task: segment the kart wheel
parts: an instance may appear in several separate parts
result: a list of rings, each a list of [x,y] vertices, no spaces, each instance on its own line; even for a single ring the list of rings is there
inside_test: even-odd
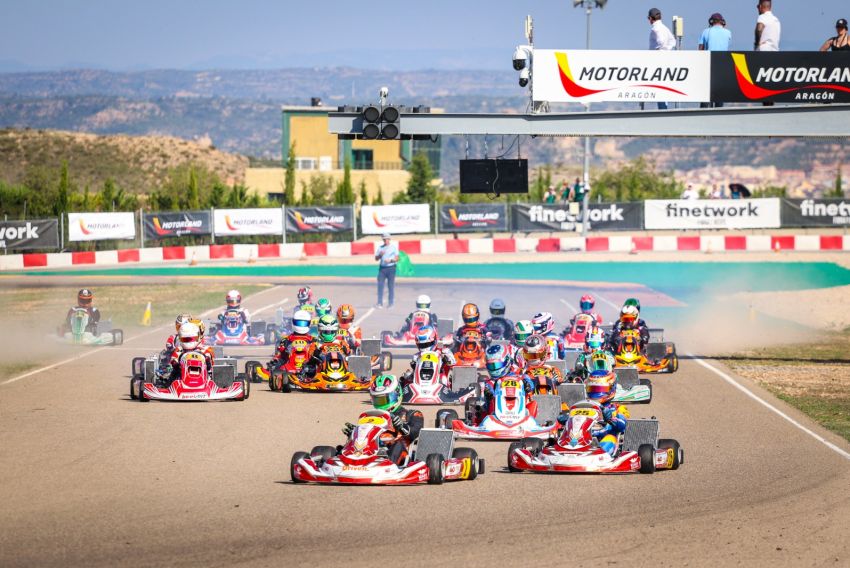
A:
[[[511,457],[515,451],[523,448],[521,441],[515,441],[510,444],[508,454],[508,461],[507,465],[510,472],[518,472],[522,470],[514,467],[511,462]]]
[[[652,384],[650,379],[642,379],[644,378],[638,380],[640,385],[649,387],[649,391],[650,395],[648,400],[642,402],[645,404],[647,404],[651,403],[652,399],[653,392],[652,388]]]
[[[335,456],[337,452],[335,448],[328,446],[316,446],[310,451],[310,456],[319,467],[325,462],[329,459]]]
[[[133,357],[131,364],[131,378],[142,378],[144,374],[145,357]]]
[[[123,334],[123,330],[117,329],[112,330],[113,338],[112,346],[119,346],[123,344],[123,340],[124,338]]]
[[[290,383],[290,379],[288,373],[281,373],[280,391],[284,393],[289,393],[292,391],[292,387]]]
[[[144,387],[144,385],[143,381],[139,381],[139,385],[138,387],[139,391],[138,396],[138,400],[141,402],[149,402],[149,398],[145,395],[143,385]]]
[[[241,400],[246,400],[250,397],[251,384],[247,377],[243,377],[242,383],[243,391],[244,394]]]
[[[456,411],[452,409],[443,409],[438,411],[435,422],[435,427],[438,428],[448,429],[452,429],[452,425],[453,421],[459,419],[458,415]]]
[[[257,369],[262,366],[260,362],[253,360],[246,362],[245,368],[245,372],[247,379],[251,382],[257,383],[261,382],[258,376]]]
[[[655,448],[649,444],[641,444],[638,449],[638,453],[640,460],[640,473],[650,474],[655,472]]]
[[[305,483],[305,481],[297,479],[294,470],[295,465],[299,460],[311,457],[305,452],[297,452],[293,454],[291,460],[290,471],[291,479],[293,483]]]
[[[265,334],[264,340],[266,345],[275,345],[277,342],[277,335],[274,329],[270,328],[267,328]]]
[[[678,469],[683,462],[684,455],[679,443],[674,439],[661,439],[659,442],[659,449],[672,449],[674,452],[674,456],[673,463],[670,469],[674,470]]]
[[[386,372],[391,370],[393,361],[391,352],[384,352],[380,354],[380,368],[381,372]]]
[[[670,373],[675,373],[678,369],[678,356],[674,353],[670,358],[667,367],[667,371]]]
[[[270,390],[276,392],[279,390],[280,382],[280,377],[281,373],[277,371],[272,371],[269,376],[268,385]]]
[[[479,472],[479,461],[477,453],[474,449],[468,448],[455,448],[452,457],[458,459],[470,459],[470,467],[467,479],[470,480],[474,480],[477,476]]]
[[[519,441],[520,447],[527,449],[533,454],[538,454],[543,448],[545,444],[543,440],[535,438],[525,438]]]
[[[440,454],[429,454],[426,459],[426,464],[429,470],[428,479],[428,484],[436,484],[438,485],[443,483],[444,463],[444,457]]]
[[[465,401],[464,407],[464,411],[465,419],[468,423],[472,423],[474,418],[477,413],[477,404],[481,399],[478,397],[471,397]]]
[[[134,376],[130,381],[130,396],[131,400],[135,400],[137,398],[135,394],[133,389],[136,379]]]

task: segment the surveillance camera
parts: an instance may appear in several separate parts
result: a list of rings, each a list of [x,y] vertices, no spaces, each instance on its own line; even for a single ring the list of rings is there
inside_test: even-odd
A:
[[[530,78],[530,74],[528,68],[521,70],[519,78],[519,83],[520,87],[525,87],[528,85]]]
[[[526,66],[528,55],[526,51],[521,47],[517,47],[513,55],[513,66],[515,70],[519,71],[525,68]]]
[[[388,87],[381,87],[380,90],[380,97],[384,98],[388,97],[388,93],[389,93]]]

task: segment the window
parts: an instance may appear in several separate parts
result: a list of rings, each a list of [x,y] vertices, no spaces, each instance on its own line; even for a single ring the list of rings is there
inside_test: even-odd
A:
[[[316,158],[311,158],[295,157],[295,169],[300,170],[313,170],[317,169],[317,162]]]
[[[373,150],[354,149],[352,152],[352,169],[361,170],[370,170],[374,168],[373,159]]]

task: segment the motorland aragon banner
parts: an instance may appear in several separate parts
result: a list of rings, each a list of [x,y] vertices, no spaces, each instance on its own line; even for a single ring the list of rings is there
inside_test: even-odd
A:
[[[407,204],[403,205],[367,206],[361,207],[361,222],[363,234],[380,234],[386,232],[392,234],[415,233],[426,233],[431,231],[430,214],[430,206],[426,204]]]
[[[709,52],[690,51],[560,50],[545,50],[535,49],[533,56],[533,97],[534,101],[565,102],[709,102],[711,61]]]
[[[256,208],[252,209],[214,209],[214,232],[216,236],[264,235],[271,234],[281,235],[283,230],[283,216],[281,208]]]
[[[335,233],[353,230],[353,215],[351,207],[286,207],[285,212],[286,233]]]
[[[782,227],[840,227],[850,226],[850,200],[838,199],[782,199]]]
[[[646,229],[734,229],[757,228],[780,228],[780,198],[764,198],[759,199],[693,200],[648,200],[644,202],[644,223]]]
[[[575,231],[582,220],[581,212],[577,210],[575,214],[571,212],[569,205],[516,203],[512,205],[511,214],[512,231],[525,232],[545,231],[549,232],[568,231]],[[589,230],[603,230],[607,231],[626,230],[642,230],[642,203],[588,203],[588,216]]]
[[[212,231],[211,215],[209,211],[188,211],[184,212],[151,213],[143,216],[144,234],[146,240],[155,240],[188,235],[210,235]]]
[[[850,102],[850,52],[711,52],[711,100],[717,102],[741,102],[764,101],[804,103],[835,102]]]
[[[83,241],[116,239],[123,240],[130,240],[136,237],[135,214],[131,212],[93,212],[91,213],[68,213],[68,232],[70,241]]]
[[[446,233],[461,232],[506,232],[508,228],[506,203],[483,204],[467,204],[441,205],[439,211],[439,230]]]
[[[44,219],[42,220],[4,221],[0,221],[0,249],[5,250],[59,249],[58,219]]]

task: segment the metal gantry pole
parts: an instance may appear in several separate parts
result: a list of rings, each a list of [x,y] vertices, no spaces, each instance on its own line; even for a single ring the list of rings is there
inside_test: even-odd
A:
[[[583,237],[587,237],[587,222],[588,218],[586,189],[589,185],[590,155],[591,141],[589,136],[584,138],[583,185],[585,189],[584,197],[581,204],[582,210],[582,229],[581,233]],[[588,1],[586,9],[586,49],[591,50],[591,38],[592,28],[591,24],[592,10],[591,4]],[[590,112],[591,108],[591,103],[586,103],[586,112]]]

